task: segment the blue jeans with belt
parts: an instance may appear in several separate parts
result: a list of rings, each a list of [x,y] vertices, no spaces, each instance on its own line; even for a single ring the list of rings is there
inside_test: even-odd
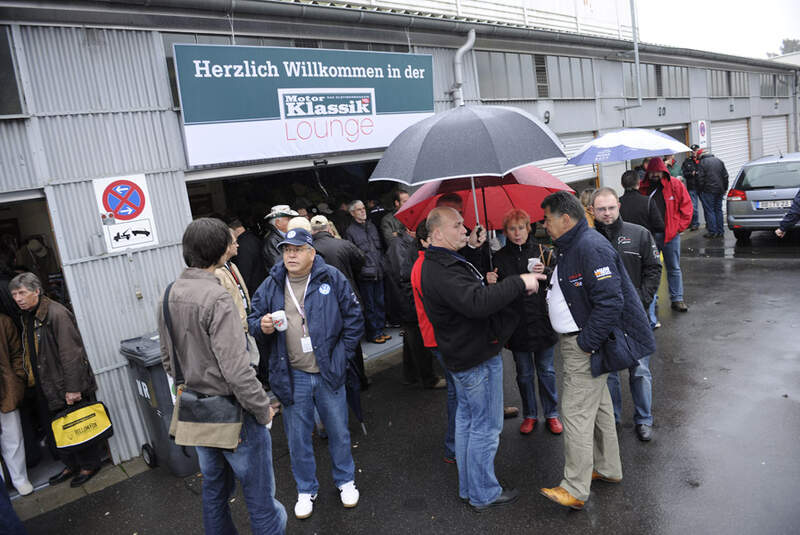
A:
[[[545,418],[558,418],[558,402],[556,380],[554,365],[554,352],[555,346],[535,352],[526,352],[514,351],[513,354],[516,366],[516,378],[522,401],[523,418],[537,418],[537,405],[533,380],[534,376],[534,362],[539,388],[539,393]]]
[[[500,496],[502,489],[495,475],[494,460],[499,444],[499,438],[503,422],[503,373],[502,358],[499,354],[468,370],[452,372],[456,388],[458,404],[456,416],[455,443],[459,482],[459,496],[474,506],[482,506],[491,503]]]
[[[240,481],[250,518],[251,530],[254,535],[269,535],[285,533],[287,516],[283,505],[275,499],[275,483],[272,459],[271,438],[269,430],[264,426],[259,424],[251,414],[245,412],[239,446],[233,451],[224,449],[207,447],[196,447],[201,471],[203,475],[202,496],[203,520],[206,535],[232,535],[237,533],[231,514],[229,500],[235,488],[235,479]]]

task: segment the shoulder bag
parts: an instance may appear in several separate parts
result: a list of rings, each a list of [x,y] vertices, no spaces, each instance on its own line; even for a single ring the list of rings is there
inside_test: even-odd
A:
[[[172,362],[177,388],[177,395],[170,426],[170,436],[174,437],[175,443],[184,446],[200,446],[234,450],[238,446],[243,422],[243,409],[234,396],[208,395],[186,388],[185,381],[180,364],[172,330],[171,318],[168,303],[172,282],[167,286],[163,299],[163,317],[173,350]]]

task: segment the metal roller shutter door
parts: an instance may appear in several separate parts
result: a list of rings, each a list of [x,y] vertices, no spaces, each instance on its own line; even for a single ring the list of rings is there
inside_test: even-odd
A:
[[[743,164],[750,160],[750,153],[748,127],[747,119],[742,120],[711,122],[710,131],[711,153],[723,161],[729,174],[729,183],[733,182]]]
[[[566,183],[595,178],[596,173],[592,165],[584,165],[580,166],[566,165],[566,159],[562,158],[555,158],[536,162],[536,166],[552,174],[561,180]],[[593,131],[583,133],[558,135],[559,139],[564,143],[566,154],[571,157],[585,144],[595,138]]]
[[[763,155],[775,155],[788,152],[788,116],[779,116],[775,117],[762,117],[762,124],[763,150]]]

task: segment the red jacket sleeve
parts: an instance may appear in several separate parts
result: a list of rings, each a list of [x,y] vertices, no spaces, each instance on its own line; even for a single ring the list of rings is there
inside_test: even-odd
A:
[[[678,215],[677,222],[678,224],[677,233],[680,233],[687,229],[690,225],[693,213],[693,207],[691,199],[685,186],[679,179],[673,178],[671,182],[672,187],[678,209]]]

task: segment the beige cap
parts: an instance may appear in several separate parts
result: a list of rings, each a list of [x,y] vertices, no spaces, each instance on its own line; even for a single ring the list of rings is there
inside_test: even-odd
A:
[[[305,230],[310,233],[311,231],[311,225],[308,219],[301,216],[297,216],[289,220],[287,227],[287,231],[294,229],[301,228]]]
[[[278,217],[292,217],[300,215],[296,211],[292,210],[289,205],[276,205],[271,208],[270,212],[263,218],[269,220]]]
[[[329,225],[329,222],[327,218],[323,215],[316,215],[311,218],[311,225],[321,227]]]

